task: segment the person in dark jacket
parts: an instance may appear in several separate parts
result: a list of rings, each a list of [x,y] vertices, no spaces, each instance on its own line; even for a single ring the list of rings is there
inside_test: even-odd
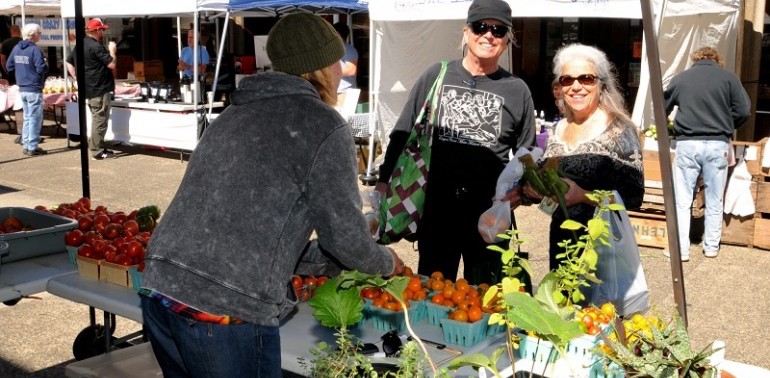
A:
[[[93,155],[91,160],[113,159],[117,157],[114,152],[108,149],[105,140],[109,121],[112,96],[115,89],[115,84],[113,72],[116,66],[116,57],[117,47],[115,42],[109,41],[107,49],[103,45],[104,31],[110,27],[98,18],[93,18],[86,24],[86,38],[82,41],[84,52],[85,83],[78,88],[85,88],[85,93],[80,93],[81,98],[87,98],[87,103],[92,115],[91,130],[91,136],[89,140],[89,149]],[[76,78],[76,56],[73,54],[68,57],[67,66],[68,72]]]
[[[330,24],[317,16],[305,13],[283,16],[269,32],[266,48],[274,71],[246,78],[232,96],[232,104],[208,127],[197,146],[178,190],[150,241],[140,295],[145,325],[156,357],[166,376],[223,377],[281,377],[279,321],[297,303],[287,297],[292,274],[313,264],[317,274],[339,271],[339,265],[371,274],[395,275],[403,272],[403,263],[392,249],[375,243],[361,209],[363,204],[357,187],[355,149],[348,125],[334,108],[341,71],[339,60],[345,51],[341,41]],[[316,248],[305,248],[313,231],[317,235]]]
[[[464,264],[463,277],[473,284],[495,284],[502,278],[500,254],[487,249],[488,244],[482,239],[477,227],[480,215],[492,205],[497,179],[509,159],[509,150],[534,146],[535,140],[534,107],[530,91],[524,81],[501,68],[497,63],[511,42],[512,15],[510,6],[504,0],[476,0],[470,5],[466,24],[463,29],[463,43],[467,52],[463,59],[449,62],[444,79],[438,92],[440,97],[437,107],[438,121],[433,131],[432,152],[423,215],[418,224],[416,236],[419,253],[418,273],[427,276],[438,270],[447,278],[456,280],[461,256]],[[428,92],[439,74],[440,64],[436,64],[424,72],[413,87],[408,100],[391,134],[376,189],[384,196],[397,160],[404,147]]]
[[[17,25],[12,25],[10,28],[11,37],[4,40],[0,46],[0,68],[2,71],[3,78],[7,79],[10,85],[16,84],[15,75],[7,71],[7,65],[8,59],[14,47],[22,40],[21,35],[21,28]]]
[[[24,26],[22,32],[23,40],[14,47],[8,59],[7,70],[14,73],[21,97],[24,116],[22,139],[23,154],[30,156],[46,155],[46,151],[38,147],[43,118],[43,96],[42,92],[45,82],[45,75],[49,70],[41,49],[35,44],[39,41],[42,30],[39,25],[31,23]]]
[[[676,153],[674,175],[675,194],[681,261],[689,261],[691,208],[695,186],[699,176],[703,176],[705,187],[705,209],[703,252],[706,257],[718,257],[721,236],[723,201],[727,176],[728,152],[731,147],[730,141],[736,128],[741,126],[750,117],[750,100],[739,78],[733,73],[724,69],[722,59],[716,49],[704,46],[691,54],[692,66],[673,78],[664,92],[668,115],[678,105],[673,130],[676,141]]]

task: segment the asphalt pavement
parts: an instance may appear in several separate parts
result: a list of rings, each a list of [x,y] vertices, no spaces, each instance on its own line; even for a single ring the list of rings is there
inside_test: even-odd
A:
[[[683,263],[689,331],[695,347],[703,348],[716,339],[726,341],[726,358],[770,369],[770,328],[764,324],[770,317],[770,251],[736,246],[723,246],[720,255],[714,259],[703,257],[699,246],[693,246],[690,262]],[[80,330],[89,324],[87,307],[46,293],[42,293],[12,306],[0,305],[0,377],[62,377],[67,364],[74,362],[72,355],[72,343]],[[0,122],[0,207],[33,207],[37,205],[51,206],[76,200],[84,194],[80,154],[77,143],[71,143],[70,149],[64,136],[55,134],[53,127],[44,127],[45,142],[40,145],[49,154],[37,157],[22,155],[21,146],[13,143],[16,134]],[[164,209],[168,206],[183,176],[190,155],[153,148],[121,145],[114,147],[119,159],[88,162],[91,203],[104,205],[111,210],[131,210],[153,203]],[[675,310],[670,262],[659,249],[641,248],[640,252],[654,310],[665,315]],[[535,208],[520,208],[516,213],[522,235],[527,241],[523,249],[528,251],[536,273],[534,281],[538,282],[547,270],[547,217]],[[409,242],[395,244],[399,254],[411,266],[416,268],[417,255]],[[141,328],[137,323],[119,318],[117,330],[119,337]]]

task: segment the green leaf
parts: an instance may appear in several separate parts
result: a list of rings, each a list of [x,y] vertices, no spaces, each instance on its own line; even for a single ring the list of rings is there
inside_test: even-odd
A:
[[[626,209],[623,205],[615,203],[613,203],[608,205],[608,209],[614,211],[621,211]]]
[[[560,227],[563,229],[575,231],[583,228],[582,224],[576,221],[569,219],[567,219],[562,223]]]
[[[501,260],[503,264],[508,264],[509,261],[514,257],[515,253],[515,252],[511,250],[507,250],[502,253],[502,255]]]
[[[545,336],[563,349],[569,341],[578,336],[583,335],[577,322],[564,320],[559,314],[543,308],[539,302],[525,293],[517,292],[513,292],[504,295],[506,303],[510,306],[507,314],[507,318],[515,323],[519,328]]]
[[[344,289],[338,288],[339,278],[337,277],[328,280],[324,285],[317,288],[315,294],[308,303],[314,310],[313,315],[323,326],[334,328],[345,328],[360,321],[363,315],[363,302],[360,297],[358,289],[352,288]]]
[[[554,312],[558,312],[560,307],[559,302],[554,294],[559,293],[557,286],[558,279],[554,271],[547,273],[541,281],[537,291],[535,294],[535,299],[544,307]]]
[[[518,262],[519,266],[523,269],[530,278],[530,280],[533,275],[533,270],[529,260],[525,259],[519,259]]]
[[[472,354],[474,355],[462,356],[457,358],[451,361],[447,367],[448,369],[452,370],[456,370],[466,366],[471,366],[477,368],[488,368],[492,365],[493,361],[488,357],[484,355],[480,354]]]
[[[599,218],[591,218],[587,223],[588,234],[592,240],[597,240],[603,235],[607,233],[607,224],[603,219]]]
[[[590,249],[585,249],[581,257],[582,260],[585,261],[590,268],[590,270],[595,270],[598,262],[598,255],[596,251],[592,248]]]

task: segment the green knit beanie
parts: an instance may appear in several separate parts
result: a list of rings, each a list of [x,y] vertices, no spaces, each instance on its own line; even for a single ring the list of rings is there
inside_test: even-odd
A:
[[[266,47],[266,51],[271,62],[273,70],[295,75],[311,72],[327,67],[341,59],[344,54],[344,45],[332,25],[320,17],[306,13],[298,13],[288,15],[280,19],[269,32]]]

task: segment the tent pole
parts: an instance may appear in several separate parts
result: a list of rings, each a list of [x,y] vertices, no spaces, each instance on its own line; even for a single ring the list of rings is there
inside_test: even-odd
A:
[[[379,77],[375,78],[377,71],[372,69],[374,65],[370,58],[369,87],[369,92],[368,99],[369,103],[368,116],[369,134],[370,132],[366,171],[359,178],[364,185],[371,186],[377,185],[378,177],[374,174],[373,165],[375,150],[375,140],[377,132],[376,123],[376,113],[377,107],[375,103],[376,94],[379,90]],[[378,55],[376,49],[378,44],[376,42],[381,36],[374,30],[374,21],[370,19],[369,33],[370,37],[369,42],[370,46],[369,50],[370,56],[374,55]]]
[[[229,16],[231,12],[227,11],[224,25],[222,34],[221,35],[221,40],[218,51],[217,58],[217,64],[216,64],[214,80],[212,86],[212,92],[215,96],[216,92],[217,86],[221,64],[222,57],[223,53],[225,40],[229,23]],[[208,118],[210,121],[213,111],[213,95],[212,97],[212,101],[209,105],[208,114]]]
[[[90,94],[87,92],[85,75],[85,56],[83,43],[76,43],[75,50],[75,58],[77,81],[83,84],[78,86],[78,113],[79,125],[81,170],[83,197],[91,198],[90,187],[89,159],[86,110],[86,100]],[[75,18],[76,40],[81,41],[86,38],[85,31],[85,20],[83,17],[82,0],[75,0],[74,8]]]
[[[194,35],[193,46],[191,46],[193,53],[193,80],[194,96],[193,103],[199,105],[202,94],[200,90],[199,79],[199,51],[198,47],[199,41],[198,35],[199,31],[199,12],[196,10],[194,13],[193,31]]]
[[[181,33],[182,35],[181,21],[180,17],[176,17],[177,37],[177,45],[178,51],[177,56],[181,56],[181,55],[182,45],[181,47],[182,42]],[[183,71],[180,70],[178,73],[179,79],[181,80],[183,76]]]
[[[665,210],[673,285],[674,299],[676,306],[686,327],[688,323],[684,283],[678,232],[678,225],[674,193],[672,167],[669,142],[668,138],[657,138],[664,197]],[[641,0],[643,20],[645,41],[650,77],[650,89],[653,105],[653,110],[656,130],[661,136],[668,135],[667,126],[667,120],[663,99],[662,76],[660,65],[660,60],[657,43],[657,33],[653,26],[652,0]],[[660,19],[664,18],[665,14],[659,14]]]

